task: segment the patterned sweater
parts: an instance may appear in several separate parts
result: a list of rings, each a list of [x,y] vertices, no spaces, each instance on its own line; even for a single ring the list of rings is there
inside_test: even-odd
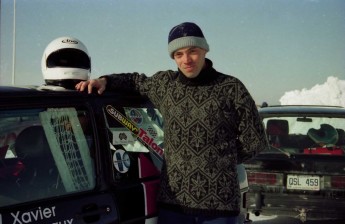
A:
[[[135,89],[141,94],[149,97],[161,113],[164,119],[164,153],[165,159],[161,175],[161,187],[158,199],[161,206],[190,214],[217,215],[221,216],[238,215],[240,208],[240,191],[237,176],[236,165],[254,156],[266,147],[267,143],[263,126],[254,101],[245,87],[237,78],[217,72],[212,66],[212,62],[206,58],[207,66],[196,78],[191,79],[186,77],[178,71],[167,71],[159,72],[151,77],[147,77],[143,74],[134,73],[124,74],[114,74],[107,76],[107,90],[115,89]]]

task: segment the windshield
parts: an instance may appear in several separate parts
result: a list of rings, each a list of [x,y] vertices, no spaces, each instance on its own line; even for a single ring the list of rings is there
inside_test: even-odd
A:
[[[304,115],[303,116],[268,117],[263,119],[266,129],[266,131],[271,147],[269,151],[274,151],[284,153],[288,155],[292,154],[321,155],[333,155],[335,156],[344,155],[345,137],[344,126],[345,128],[345,118],[338,118],[329,116],[319,117],[308,116]]]

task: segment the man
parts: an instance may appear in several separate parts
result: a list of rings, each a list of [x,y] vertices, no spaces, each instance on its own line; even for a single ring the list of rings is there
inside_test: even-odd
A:
[[[255,103],[246,88],[237,78],[217,72],[212,66],[212,61],[204,57],[210,49],[201,29],[194,23],[186,22],[176,26],[170,31],[168,41],[168,49],[170,57],[174,59],[178,67],[178,71],[161,71],[150,77],[136,73],[128,74],[117,74],[102,76],[98,79],[85,81],[76,85],[76,90],[83,91],[87,89],[90,94],[93,88],[97,89],[100,95],[104,90],[121,89],[131,89],[149,97],[162,114],[164,119],[164,155],[165,159],[161,174],[161,187],[158,198],[160,212],[157,222],[166,224],[171,223],[235,223],[240,210],[240,193],[236,169],[236,165],[254,156],[266,147],[267,143],[262,122],[258,114]]]

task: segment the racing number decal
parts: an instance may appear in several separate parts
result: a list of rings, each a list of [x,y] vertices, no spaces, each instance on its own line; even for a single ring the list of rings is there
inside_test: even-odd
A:
[[[149,149],[156,158],[161,161],[163,160],[163,149],[156,143],[155,143],[153,138],[148,135],[148,131],[146,131],[143,129],[138,127],[131,121],[112,106],[107,104],[106,109],[107,113],[117,120],[120,123],[124,126],[136,136],[139,142],[141,142],[148,149]]]

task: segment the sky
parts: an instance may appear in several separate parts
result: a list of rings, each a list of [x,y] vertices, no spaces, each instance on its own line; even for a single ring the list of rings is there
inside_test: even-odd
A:
[[[39,85],[44,83],[41,68],[41,60],[45,47],[53,40],[62,36],[71,36],[79,39],[87,46],[92,62],[91,79],[105,74],[125,72],[140,72],[150,76],[159,71],[178,68],[175,63],[169,56],[167,49],[168,33],[173,26],[186,21],[194,22],[201,27],[210,47],[207,57],[213,61],[214,68],[220,72],[237,77],[243,82],[257,103],[281,104],[286,94],[294,91],[300,95],[289,95],[299,97],[302,93],[327,84],[330,78],[336,79],[341,83],[345,78],[345,0],[339,0],[188,0],[57,0],[53,1],[39,0],[1,0],[0,50],[0,85]],[[13,1],[16,2],[15,38],[13,34]],[[13,43],[15,39],[15,68],[13,73]],[[340,85],[340,93],[344,92],[344,86]]]

